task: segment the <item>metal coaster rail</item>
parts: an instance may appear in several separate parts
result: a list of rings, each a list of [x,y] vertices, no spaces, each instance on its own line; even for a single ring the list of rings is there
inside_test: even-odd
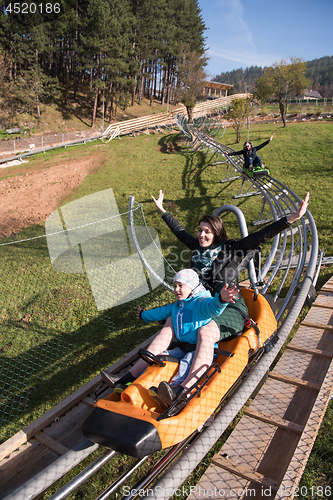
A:
[[[253,284],[261,287],[261,293],[266,293],[282,263],[286,260],[287,266],[278,289],[273,299],[278,306],[279,310],[276,317],[280,320],[279,333],[279,340],[273,349],[260,360],[233,395],[216,415],[212,423],[195,437],[193,442],[149,490],[149,496],[158,499],[169,499],[173,492],[176,492],[224,432],[263,379],[287,338],[299,315],[314,283],[316,272],[318,253],[318,236],[316,226],[308,210],[305,216],[296,223],[296,227],[285,231],[274,238],[271,249],[264,265],[259,271],[260,282]],[[301,202],[300,198],[290,189],[279,181],[268,175],[260,179],[245,179],[251,181],[251,186],[247,191],[242,193],[243,182],[238,197],[256,195],[260,195],[263,201],[260,216],[256,224],[264,223],[270,220],[275,220],[296,210]],[[224,154],[232,149],[218,143],[195,127],[188,125],[182,116],[179,121],[181,129],[186,137],[191,143],[195,151],[205,150],[206,154],[212,153],[216,156],[215,163],[220,154],[224,159],[219,164],[225,164],[227,168],[231,164],[237,176],[232,173],[226,177],[230,181],[244,177],[241,160],[234,158],[227,158]],[[293,262],[296,261],[296,269],[286,297],[278,298]],[[216,215],[230,209],[226,206],[216,211]],[[287,235],[291,236],[291,244],[287,245]],[[136,497],[136,495],[122,497],[127,499]],[[269,280],[263,281],[270,271]],[[265,209],[268,205],[269,209],[264,218]],[[139,488],[133,488],[139,495]],[[288,308],[288,313],[281,319]],[[297,296],[293,295],[297,289]],[[272,265],[275,258],[276,263]]]

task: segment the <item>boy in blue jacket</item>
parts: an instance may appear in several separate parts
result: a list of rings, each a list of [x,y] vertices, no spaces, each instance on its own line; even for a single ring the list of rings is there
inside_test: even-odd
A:
[[[234,303],[233,297],[239,292],[236,286],[229,288],[226,284],[218,295],[217,293],[214,298],[200,283],[197,273],[191,269],[184,269],[175,274],[173,281],[175,294],[177,302],[153,309],[145,311],[139,306],[137,312],[137,318],[141,318],[146,322],[166,320],[165,324],[147,349],[157,356],[166,350],[173,340],[194,344],[201,343],[200,356],[197,349],[189,353],[186,370],[182,369],[170,385],[165,382],[161,383],[158,389],[158,396],[166,405],[170,405],[185,389],[191,386],[212,363],[214,352],[214,346],[220,339],[220,332],[215,322],[210,320],[222,314],[229,302]],[[111,375],[105,371],[101,373],[103,380],[111,386],[116,388],[133,381],[145,370],[147,364],[143,359],[139,359],[135,365],[124,375]],[[180,359],[187,353],[181,352],[176,358]],[[174,349],[168,353],[175,355]]]

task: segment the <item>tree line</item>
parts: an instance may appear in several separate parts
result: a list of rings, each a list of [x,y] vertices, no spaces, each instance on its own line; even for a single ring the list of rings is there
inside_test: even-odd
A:
[[[263,68],[256,66],[252,66],[245,69],[241,68],[227,72],[222,72],[213,79],[217,82],[231,84],[234,86],[229,90],[228,94],[231,95],[236,93],[253,92],[256,80],[263,74]]]
[[[317,91],[324,97],[328,98],[333,96],[333,56],[326,56],[321,58],[310,61],[306,63],[307,70],[306,75],[309,79],[311,83],[312,89]]]
[[[288,101],[294,96],[301,95],[309,86],[310,82],[306,75],[306,64],[299,58],[295,58],[291,57],[290,60],[281,60],[280,63],[275,63],[270,67],[265,67],[261,75],[256,79],[253,93],[247,99],[238,98],[234,98],[228,107],[225,111],[226,118],[231,121],[233,127],[236,131],[236,142],[240,142],[241,133],[241,129],[245,121],[255,110],[256,106],[262,102],[269,102],[274,101],[278,102],[281,119],[285,128],[287,125],[287,117]]]
[[[125,109],[137,99],[140,104],[144,94],[151,99],[159,98],[162,104],[174,100],[182,84],[178,76],[180,64],[184,62],[184,54],[198,54],[200,59],[204,52],[205,39],[204,35],[206,28],[201,16],[198,0],[62,0],[38,3],[29,1],[20,3],[0,0],[0,98],[3,110],[10,116],[21,110],[35,111],[40,117],[40,102],[51,97],[61,96],[66,104],[71,91],[75,99],[79,92],[89,96],[92,103],[92,126],[94,126],[98,107],[103,105],[106,118],[111,122],[118,105]]]
[[[307,62],[305,62],[306,70],[305,74],[309,81],[309,85],[312,90],[316,90],[324,97],[333,97],[333,56],[327,56]],[[233,90],[228,93],[254,92],[256,84],[256,80],[263,75],[265,68],[256,66],[253,66],[243,69],[242,68],[228,72],[222,72],[214,78],[214,81],[224,83],[228,83],[234,85]]]

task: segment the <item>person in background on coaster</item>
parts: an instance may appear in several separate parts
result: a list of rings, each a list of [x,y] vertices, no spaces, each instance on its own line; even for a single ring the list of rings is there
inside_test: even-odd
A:
[[[257,151],[267,145],[273,139],[273,135],[266,141],[258,146],[254,147],[251,141],[246,141],[241,151],[228,152],[226,155],[227,156],[243,155],[244,159],[244,165],[245,169],[251,171],[258,166],[262,167],[262,163],[260,158],[257,154]]]
[[[185,388],[193,385],[192,378],[196,379],[212,364],[215,344],[220,340],[220,332],[215,322],[211,321],[211,317],[216,317],[222,314],[229,303],[234,303],[233,297],[239,292],[238,287],[225,285],[218,294],[212,297],[209,291],[205,289],[199,280],[198,274],[193,269],[184,269],[175,274],[173,281],[174,291],[177,301],[168,305],[144,311],[139,305],[136,316],[148,323],[155,321],[166,320],[165,324],[148,348],[150,352],[156,355],[163,353],[171,344],[174,340],[185,343],[194,344],[200,342],[201,346],[199,351],[195,350],[187,357],[185,370],[177,374],[174,383],[174,387],[162,381],[158,388],[152,387],[149,392],[151,396],[156,396],[167,406],[183,392]],[[121,392],[125,384],[133,382],[146,368],[147,364],[143,359],[139,359],[133,367],[123,375],[112,375],[105,371],[101,372],[103,380],[117,392]],[[187,352],[181,352],[177,359],[183,358]]]

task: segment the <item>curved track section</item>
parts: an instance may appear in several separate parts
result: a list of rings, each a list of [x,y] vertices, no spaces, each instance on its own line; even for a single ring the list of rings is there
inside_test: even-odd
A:
[[[214,417],[185,441],[166,451],[162,458],[156,459],[153,466],[130,490],[123,498],[130,499],[141,496],[144,489],[147,496],[161,500],[170,498],[175,492],[179,496],[179,488],[220,437],[265,376],[291,330],[310,292],[317,275],[318,239],[316,227],[311,215],[308,210],[305,216],[288,230],[275,237],[265,257],[261,256],[257,269],[250,262],[249,273],[251,285],[263,293],[268,293],[273,283],[277,291],[271,299],[275,302],[277,311],[276,316],[279,322],[279,341],[271,351],[261,358],[233,395]],[[237,181],[238,190],[234,197],[258,196],[261,201],[260,213],[256,225],[263,224],[287,214],[297,209],[301,200],[293,191],[276,179],[268,175],[259,179],[251,179],[242,173],[242,162],[236,157],[229,158],[224,154],[230,150],[205,133],[213,129],[206,120],[198,119],[197,127],[189,126],[185,118],[178,115],[178,125],[189,142],[189,146],[196,151],[201,151],[210,156],[213,161],[225,167],[225,177],[220,182],[230,182]],[[74,451],[70,450],[56,465],[52,464],[9,497],[14,500],[23,500],[35,498],[38,491],[43,491],[74,466],[75,459],[67,455]],[[154,258],[144,253],[142,234],[136,230],[133,214],[134,206],[134,198],[130,198],[128,223],[132,241],[148,274],[169,290],[174,269],[164,260],[164,276],[160,264],[154,264]],[[82,473],[51,497],[54,500],[64,499],[115,455],[108,451]],[[141,459],[111,484],[97,500],[104,500],[128,480],[145,460]],[[226,205],[216,210],[215,215],[232,210],[238,219],[242,237],[248,233],[245,219],[240,209],[232,205]],[[80,450],[88,447],[82,442],[77,445]],[[282,292],[288,282],[287,295],[282,296]],[[222,128],[218,126],[219,133],[214,135],[216,139]],[[121,368],[127,367],[128,360]]]
[[[290,228],[274,238],[269,254],[259,268],[257,277],[249,272],[252,286],[260,289],[261,293],[267,293],[279,273],[279,285],[273,299],[277,307],[276,317],[279,322],[279,340],[273,349],[260,360],[235,393],[215,416],[214,421],[200,432],[191,444],[153,486],[149,486],[149,496],[158,499],[168,499],[175,493],[220,437],[265,376],[296,321],[311,290],[316,274],[318,254],[318,236],[316,226],[309,210],[304,217]],[[221,182],[229,182],[237,179],[242,182],[236,198],[251,196],[260,196],[262,203],[259,219],[255,221],[256,225],[267,223],[297,210],[302,200],[290,189],[281,182],[269,175],[256,179],[252,179],[242,173],[242,161],[236,157],[228,158],[225,154],[232,149],[219,143],[198,128],[188,125],[183,117],[178,117],[179,127],[196,151],[200,150],[215,157],[214,163],[224,164],[226,168],[225,177]],[[292,269],[293,269],[291,282],[286,296],[281,297],[281,292]],[[147,489],[148,482],[138,482],[131,492],[139,492],[143,485]],[[224,206],[215,211],[216,216],[233,208],[229,206]],[[122,498],[131,499],[136,497],[137,493],[132,493]],[[246,191],[244,187],[246,182],[250,182],[250,186]],[[242,230],[240,217],[236,213]]]
[[[278,302],[281,306],[277,315],[278,320],[282,317],[296,289],[307,286],[305,282],[301,284],[301,273],[307,265],[313,280],[318,254],[318,238],[316,226],[309,210],[305,216],[294,224],[291,231],[287,230],[274,238],[269,254],[261,264],[258,275],[258,282],[262,293],[267,293],[278,271],[283,271],[283,276],[278,290],[273,297],[276,303],[291,268],[295,269],[293,279],[290,285],[288,295]],[[229,147],[220,144],[204,133],[194,127],[188,126],[189,130],[194,138],[194,143],[200,141],[200,149],[205,150],[206,154],[212,153],[216,155],[214,163],[225,164],[226,168],[225,177],[221,182],[227,182],[241,180],[240,190],[233,198],[238,198],[250,196],[260,196],[262,203],[259,219],[253,223],[259,225],[278,219],[297,210],[302,200],[289,188],[281,182],[269,175],[254,179],[243,173],[243,161],[238,157],[225,157],[226,153],[232,151]],[[226,209],[222,207],[215,212],[218,216]],[[246,190],[246,183],[251,184]],[[223,159],[218,161],[218,157]]]

